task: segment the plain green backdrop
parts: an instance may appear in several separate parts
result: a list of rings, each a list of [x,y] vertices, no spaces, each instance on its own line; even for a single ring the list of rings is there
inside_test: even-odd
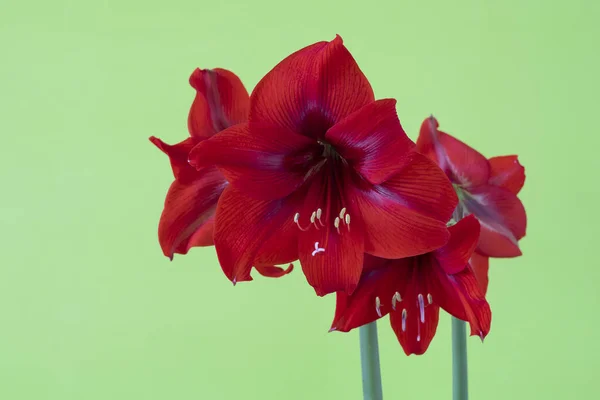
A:
[[[5,400],[208,399],[361,399],[358,333],[327,333],[335,305],[332,297],[317,298],[299,269],[279,280],[261,278],[233,287],[221,272],[212,248],[196,249],[170,262],[160,253],[155,230],[171,175],[167,158],[146,140],[152,134],[172,143],[186,137],[186,117],[195,92],[187,84],[192,69],[220,67],[235,70],[249,89],[282,58],[302,47],[340,34],[371,82],[378,98],[395,97],[401,122],[414,140],[422,120],[433,112],[443,128],[488,155],[518,154],[527,171],[527,181],[521,196],[528,212],[529,224],[521,259],[493,261],[489,297],[493,312],[492,330],[483,345],[476,337],[469,339],[471,399],[600,399],[598,321],[600,266],[597,258],[599,178],[598,141],[600,8],[597,1],[322,1],[174,0],[159,2],[128,0],[3,2],[0,6],[0,247],[0,398]],[[450,319],[444,314],[430,350],[422,357],[405,357],[385,317],[379,325],[385,399],[450,399]]]

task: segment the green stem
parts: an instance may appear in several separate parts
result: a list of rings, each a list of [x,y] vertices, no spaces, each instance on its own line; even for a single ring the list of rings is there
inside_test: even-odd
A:
[[[363,388],[363,394],[364,400],[383,400],[380,368],[378,342],[376,321],[359,327],[361,361]]]
[[[465,322],[456,318],[452,317],[452,362],[453,384],[453,400],[468,400],[468,380],[467,357],[467,346],[466,341],[467,335]]]

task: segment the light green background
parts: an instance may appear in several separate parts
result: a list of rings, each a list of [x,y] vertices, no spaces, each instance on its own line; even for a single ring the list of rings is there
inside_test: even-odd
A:
[[[172,143],[186,137],[186,116],[194,94],[186,81],[194,67],[224,67],[237,72],[249,89],[284,56],[308,44],[341,35],[373,85],[377,97],[396,97],[401,121],[413,139],[423,118],[434,112],[443,127],[489,156],[518,153],[527,170],[527,182],[521,196],[529,215],[528,235],[522,242],[523,258],[493,262],[489,298],[494,314],[492,331],[483,345],[474,337],[469,342],[471,399],[599,399],[600,344],[598,334],[598,179],[599,7],[596,1],[339,1],[117,1],[4,1],[0,5],[0,178],[1,263],[0,268],[0,398],[45,400],[168,399],[361,399],[358,334],[326,333],[333,313],[333,298],[317,298],[298,270],[279,281],[260,278],[233,288],[220,271],[213,249],[196,249],[171,263],[160,254],[155,228],[171,176],[166,157],[146,140],[152,134]],[[428,353],[421,357],[405,357],[385,319],[379,324],[385,399],[450,399],[450,322],[445,315]]]

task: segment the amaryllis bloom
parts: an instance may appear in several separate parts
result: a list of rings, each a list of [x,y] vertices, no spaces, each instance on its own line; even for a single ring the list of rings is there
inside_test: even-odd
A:
[[[500,184],[508,179],[507,185],[518,185],[505,176],[505,172],[517,167],[518,163],[514,164],[513,159],[499,158],[491,162],[478,152],[452,136],[439,130],[437,120],[432,116],[423,122],[417,142],[418,151],[430,157],[444,170],[454,186],[459,199],[459,204],[455,212],[454,219],[458,220],[464,216],[473,213],[481,222],[481,235],[477,250],[479,254],[490,257],[515,257],[521,255],[518,242],[526,233],[526,215],[524,207],[514,191]]]
[[[488,184],[503,188],[517,195],[523,186],[525,181],[525,168],[520,164],[516,155],[509,155],[490,158],[489,161],[491,170]],[[479,254],[476,250],[471,258],[470,264],[484,293],[484,295],[487,291],[488,283],[489,257]]]
[[[480,228],[476,218],[470,215],[449,228],[451,235],[449,242],[441,248],[426,254],[397,260],[389,260],[367,256],[365,260],[365,267],[360,281],[354,293],[349,296],[344,293],[337,293],[335,317],[330,330],[346,332],[376,320],[389,314],[391,326],[406,354],[423,354],[427,349],[436,332],[440,307],[455,317],[470,323],[471,335],[478,335],[483,339],[489,333],[491,322],[491,310],[468,263],[477,244]]]
[[[213,245],[214,216],[217,202],[227,183],[224,176],[216,167],[208,165],[199,170],[190,166],[188,160],[189,151],[196,145],[220,131],[233,125],[247,120],[249,108],[249,95],[239,78],[232,72],[222,69],[196,69],[190,77],[189,83],[197,92],[189,112],[188,121],[189,137],[174,145],[166,144],[154,136],[149,140],[169,157],[175,179],[168,191],[159,224],[158,235],[163,254],[171,259],[175,253],[186,254],[192,247]],[[270,266],[257,267],[258,271],[268,276],[280,276],[290,271]]]
[[[458,201],[449,181],[435,163],[413,150],[415,145],[406,135],[397,117],[394,99],[374,101],[373,89],[338,35],[332,42],[317,42],[294,53],[282,61],[260,81],[251,95],[249,122],[227,129],[195,147],[190,154],[190,162],[199,168],[215,163],[230,183],[221,196],[217,209],[214,240],[220,263],[227,277],[234,282],[246,280],[253,261],[283,264],[299,258],[308,281],[320,296],[340,290],[352,293],[361,275],[364,253],[382,257],[397,258],[425,253],[446,243],[449,236],[446,223]]]

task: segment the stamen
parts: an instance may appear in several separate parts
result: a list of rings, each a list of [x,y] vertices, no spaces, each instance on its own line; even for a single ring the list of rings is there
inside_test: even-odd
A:
[[[396,308],[396,303],[402,301],[402,299],[399,292],[395,292],[392,299],[392,309],[395,310]]]
[[[376,306],[376,311],[379,317],[382,317],[382,314],[380,308],[381,304],[379,296],[378,298],[377,296],[375,300]]]
[[[346,212],[346,207],[343,207],[340,212],[339,216],[342,221],[344,218],[344,216]]]
[[[319,228],[315,221],[316,216],[317,212],[316,211],[313,211],[313,213],[311,215],[310,221],[312,225],[313,223],[315,227],[317,229],[319,229]]]
[[[321,218],[322,213],[322,209],[320,208],[318,208],[316,212],[316,215],[317,219],[323,228],[325,226],[322,221]]]
[[[336,217],[334,221],[334,226],[337,230],[338,234],[340,234],[339,226],[340,224],[340,218],[338,217]]]
[[[348,226],[350,223],[350,216],[351,215],[347,214],[345,216],[345,222]]]
[[[301,231],[306,231],[311,227],[304,228],[300,225],[299,221],[300,213],[296,212],[298,213],[295,213],[293,221],[298,227]]]
[[[315,249],[312,253],[312,256],[314,256],[319,253],[324,252],[325,252],[325,249],[319,247],[319,242],[315,242]]]
[[[408,310],[404,309],[402,311],[402,331],[405,332],[406,330],[406,325],[407,311]]]
[[[428,304],[432,304],[432,296],[431,294],[427,294]]]
[[[423,324],[425,322],[424,303],[423,295],[422,294],[418,294],[418,301],[420,312],[420,319]]]

